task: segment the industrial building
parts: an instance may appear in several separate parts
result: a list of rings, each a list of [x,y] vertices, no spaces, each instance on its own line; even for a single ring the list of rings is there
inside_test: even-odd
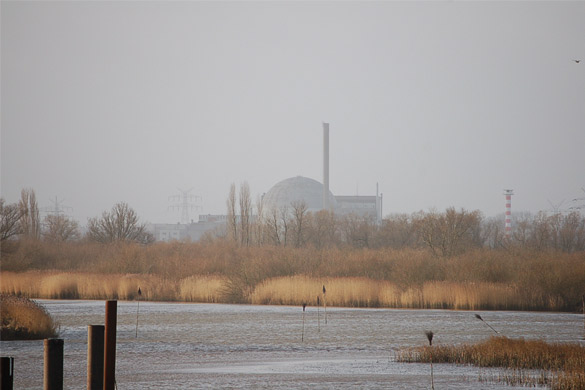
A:
[[[290,209],[293,203],[303,201],[307,207],[307,212],[315,212],[326,209],[342,216],[353,215],[368,219],[375,223],[382,223],[382,194],[379,194],[377,184],[375,195],[363,196],[356,195],[350,196],[335,196],[329,189],[329,123],[323,123],[323,184],[311,178],[299,176],[283,180],[274,185],[262,198],[264,211],[269,212],[275,209],[279,210]]]
[[[376,183],[376,194],[365,196],[355,195],[335,196],[329,189],[329,123],[323,123],[323,184],[313,179],[301,176],[284,179],[273,186],[262,197],[263,213],[272,213],[275,209],[279,212],[286,210],[292,211],[293,204],[303,201],[307,208],[307,212],[317,212],[321,210],[328,210],[340,216],[348,216],[353,215],[360,218],[366,218],[374,223],[382,223],[382,194],[379,194]],[[199,215],[199,221],[186,224],[156,224],[151,226],[151,230],[157,241],[167,241],[188,239],[192,241],[198,241],[207,232],[225,228],[226,215]]]

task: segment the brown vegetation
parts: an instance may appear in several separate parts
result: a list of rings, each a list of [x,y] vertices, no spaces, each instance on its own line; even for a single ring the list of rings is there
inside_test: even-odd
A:
[[[329,304],[342,306],[575,311],[580,310],[585,283],[585,218],[579,213],[526,216],[517,219],[513,235],[505,237],[499,220],[484,220],[480,212],[449,208],[444,212],[433,211],[386,217],[380,225],[365,217],[350,215],[341,216],[328,211],[310,212],[302,201],[278,210],[264,210],[260,199],[254,210],[248,185],[243,183],[237,195],[235,184],[231,188],[227,203],[228,214],[225,231],[207,235],[202,242],[152,242],[153,237],[146,233],[135,212],[126,203],[119,203],[99,218],[91,218],[85,239],[77,239],[77,226],[69,220],[47,220],[43,234],[39,234],[36,202],[33,191],[23,192],[22,207],[0,203],[1,218],[2,290],[33,297],[118,299],[132,299],[139,285],[146,293],[146,299],[216,302],[299,304],[316,300],[321,283],[330,286]],[[36,282],[21,282],[32,277]],[[35,215],[31,223],[26,215]]]
[[[22,340],[43,339],[57,336],[56,326],[51,317],[45,309],[37,303],[26,298],[13,296],[4,294],[0,294],[0,304],[1,322],[0,340]]]
[[[147,299],[210,302],[275,303],[296,304],[315,301],[322,284],[328,284],[328,304],[345,306],[380,307],[576,311],[580,309],[585,279],[585,253],[536,252],[478,249],[447,258],[437,258],[425,249],[326,249],[265,246],[261,247],[243,247],[221,243],[195,243],[179,242],[142,245],[135,243],[102,244],[87,242],[63,242],[22,241],[16,250],[2,257],[1,291],[31,297],[104,299],[109,298],[132,299],[140,285]]]
[[[585,389],[585,347],[577,344],[550,344],[543,341],[534,341],[511,339],[504,337],[493,337],[488,340],[478,344],[472,345],[423,347],[398,353],[397,360],[401,362],[429,362],[440,363],[471,364],[483,367],[502,367],[515,370],[513,374],[507,374],[500,377],[500,379],[512,384],[539,384],[550,385],[552,389]],[[522,370],[544,370],[537,376]]]

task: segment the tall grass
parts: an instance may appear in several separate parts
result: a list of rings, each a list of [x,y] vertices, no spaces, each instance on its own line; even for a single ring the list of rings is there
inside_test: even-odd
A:
[[[9,294],[35,298],[58,299],[112,299],[129,300],[136,299],[139,286],[144,300],[199,302],[212,303],[239,303],[293,305],[309,304],[315,306],[323,285],[327,285],[327,303],[331,306],[360,307],[478,309],[513,309],[519,306],[519,297],[510,286],[491,283],[428,282],[418,287],[410,287],[405,290],[391,282],[360,277],[319,278],[301,275],[270,278],[246,288],[244,280],[215,275],[194,275],[175,281],[154,275],[114,274],[107,275],[77,272],[33,271],[18,273],[5,271],[0,273],[0,292]],[[235,288],[240,295],[236,296],[232,294]]]
[[[504,337],[493,337],[488,340],[474,345],[444,346],[433,346],[432,352],[430,347],[425,347],[399,352],[396,357],[399,362],[432,362],[463,364],[471,364],[483,367],[501,367],[516,370],[515,374],[502,376],[506,382],[522,382],[530,385],[535,380],[534,375],[527,375],[521,370],[541,370],[539,382],[550,385],[552,389],[585,389],[585,347],[577,344],[550,344],[543,341],[531,341],[520,339],[511,339]]]
[[[40,305],[35,302],[23,297],[17,297],[5,294],[0,294],[0,314],[1,320],[0,339],[5,340],[41,339],[55,337],[57,336],[57,325],[45,309]]]
[[[179,286],[178,299],[182,301],[189,302],[219,303],[224,301],[223,296],[222,289],[227,279],[215,276],[191,276],[181,280]]]
[[[421,308],[476,309],[512,309],[519,306],[519,298],[514,288],[504,285],[492,283],[464,283],[442,282],[428,282],[419,287],[411,287],[402,291],[397,285],[389,282],[364,278],[352,278],[346,277],[321,279],[300,275],[296,276],[268,279],[256,286],[250,297],[250,302],[256,304],[274,304],[297,305],[308,302],[312,305],[317,305],[316,298],[323,284],[327,285],[327,303],[334,306],[368,307]]]
[[[340,288],[333,286],[327,298],[329,305],[433,308],[577,311],[581,309],[581,298],[585,281],[585,252],[568,253],[477,249],[449,258],[436,258],[424,249],[406,249],[298,248],[267,246],[253,247],[238,247],[221,242],[201,243],[177,242],[147,245],[117,243],[106,245],[82,242],[53,244],[45,242],[22,241],[15,250],[2,256],[2,272],[23,273],[38,271],[51,276],[42,287],[31,283],[24,283],[13,291],[29,296],[72,298],[79,297],[132,299],[139,286],[150,283],[144,299],[199,300],[229,302],[263,302],[300,304],[305,299],[315,301],[320,288],[313,287],[315,279],[327,285],[340,281]],[[78,275],[87,275],[88,280],[80,284]],[[193,288],[212,289],[197,292]],[[285,284],[291,290],[285,293]],[[307,298],[308,291],[315,291]],[[339,296],[334,299],[333,290]],[[192,282],[197,279],[197,288]]]

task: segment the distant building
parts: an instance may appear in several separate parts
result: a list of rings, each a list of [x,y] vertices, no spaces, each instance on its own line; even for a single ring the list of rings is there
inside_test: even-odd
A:
[[[149,231],[153,234],[156,241],[162,241],[166,242],[184,240],[189,240],[195,242],[200,240],[206,232],[218,231],[225,229],[226,215],[208,215],[199,215],[199,221],[188,224],[153,224],[148,226]]]
[[[290,211],[293,203],[301,201],[305,203],[308,212],[316,212],[325,209],[323,205],[324,195],[323,197],[324,188],[321,183],[313,179],[300,176],[296,176],[281,181],[274,185],[262,198],[264,212],[269,213],[273,210],[283,210],[287,207]],[[365,217],[375,223],[381,223],[382,217],[382,196],[377,194],[366,196],[335,196],[328,190],[328,209],[340,216],[353,215],[360,217]]]
[[[323,123],[323,183],[306,177],[298,176],[283,180],[275,184],[263,197],[263,210],[268,213],[278,210],[290,209],[293,203],[301,201],[305,203],[308,212],[316,212],[320,210],[329,210],[340,216],[353,215],[366,218],[375,223],[382,223],[382,194],[379,194],[376,184],[376,195],[366,196],[335,196],[329,189],[329,123]]]

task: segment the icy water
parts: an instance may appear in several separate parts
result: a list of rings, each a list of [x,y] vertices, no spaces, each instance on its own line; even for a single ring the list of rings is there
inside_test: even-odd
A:
[[[559,342],[580,342],[583,335],[583,316],[575,314],[516,312],[468,312],[460,311],[327,308],[327,324],[323,308],[306,307],[303,335],[303,312],[301,307],[165,303],[140,302],[137,334],[136,338],[137,302],[118,302],[118,317],[116,379],[118,389],[292,389],[347,389],[351,388],[386,389],[393,388],[430,389],[430,369],[428,364],[396,363],[394,357],[397,350],[427,344],[425,330],[431,330],[435,333],[434,344],[454,344],[479,342],[494,333],[473,315],[477,313],[503,335]],[[87,325],[104,324],[105,306],[104,301],[40,301],[61,325],[60,337],[64,339],[65,389],[85,389],[87,357]],[[38,389],[43,387],[43,341],[1,341],[1,356],[15,356],[15,389]],[[467,366],[434,364],[435,389],[508,389],[512,387],[479,379],[496,376],[500,371]]]

